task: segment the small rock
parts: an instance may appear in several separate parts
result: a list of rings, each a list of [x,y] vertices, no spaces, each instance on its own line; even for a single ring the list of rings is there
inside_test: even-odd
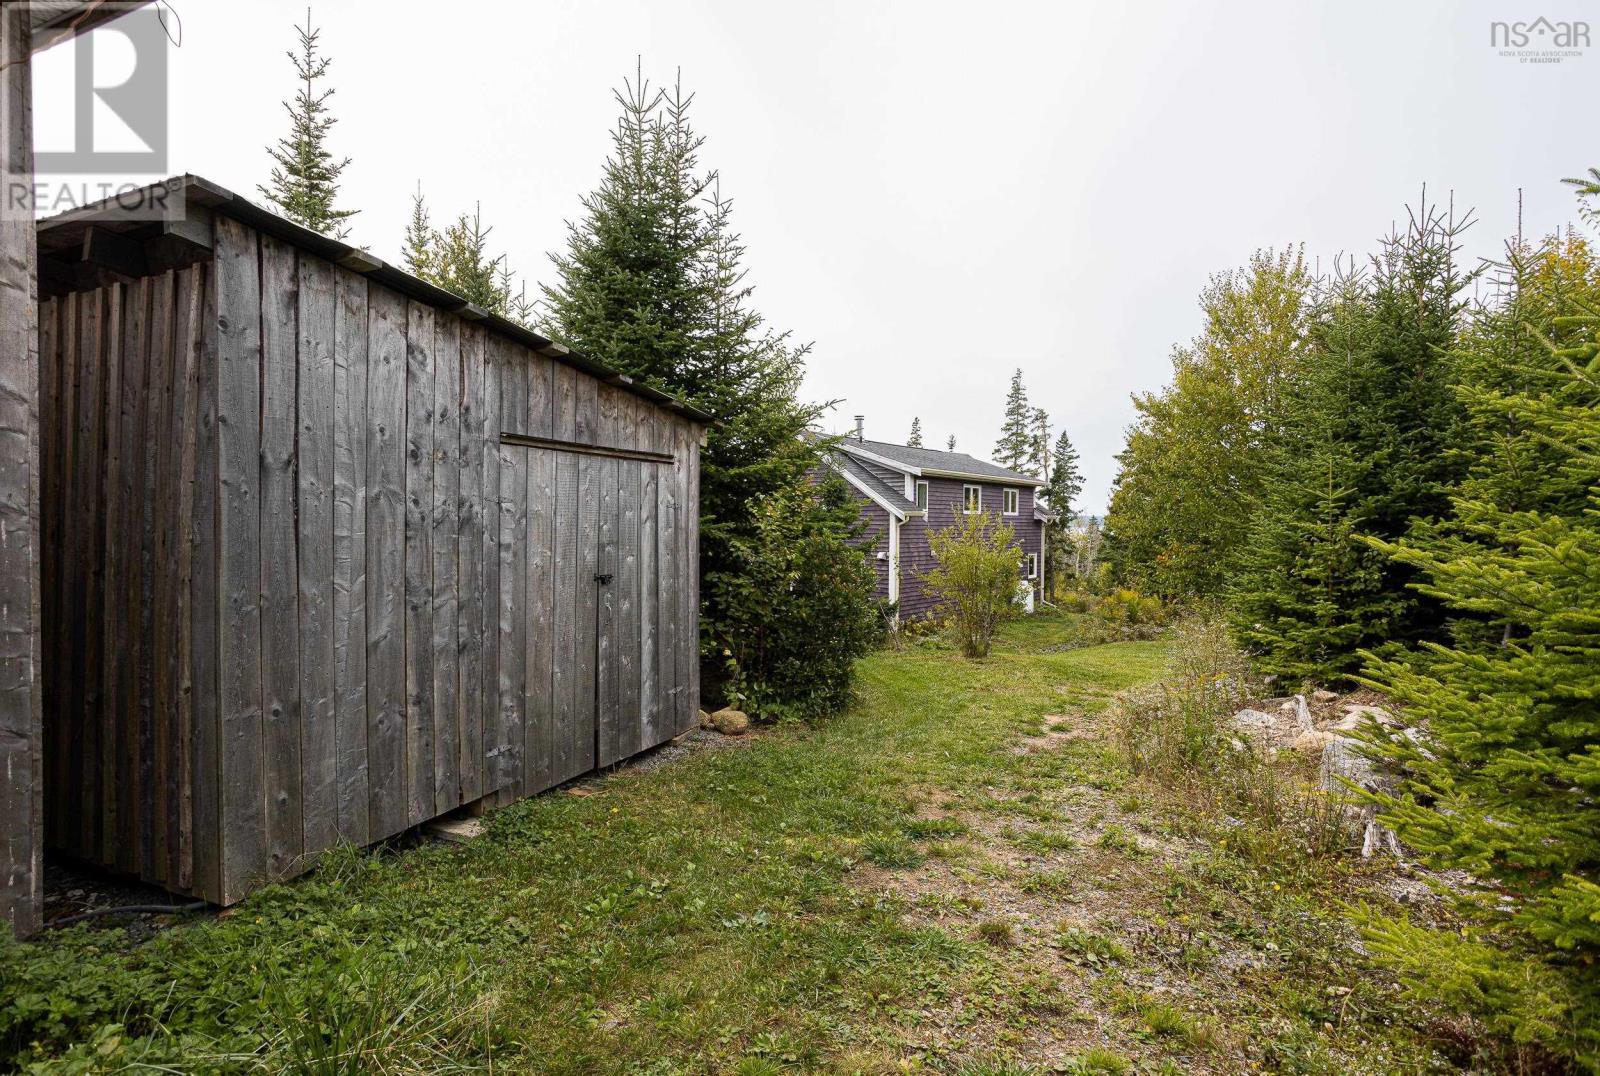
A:
[[[1325,742],[1320,773],[1320,784],[1323,789],[1334,792],[1347,792],[1347,787],[1341,779],[1346,779],[1364,788],[1376,791],[1380,786],[1378,774],[1371,760],[1361,753],[1359,741],[1346,737],[1334,735]]]
[[[1360,722],[1368,716],[1381,725],[1388,727],[1398,727],[1400,723],[1393,714],[1381,707],[1369,705],[1348,704],[1343,707],[1345,716],[1340,723],[1354,718],[1358,724],[1350,727],[1360,727]]]
[[[1276,722],[1272,715],[1259,710],[1247,708],[1239,711],[1232,717],[1231,722],[1235,727],[1247,730],[1270,730],[1274,728]]]
[[[1312,700],[1321,703],[1330,703],[1336,701],[1339,697],[1338,693],[1327,689],[1318,689],[1312,693]]]
[[[1293,740],[1290,746],[1294,751],[1308,755],[1323,755],[1327,744],[1337,738],[1334,732],[1319,730],[1311,730],[1302,733]]]
[[[741,711],[730,708],[724,708],[710,715],[711,726],[724,735],[739,735],[749,730],[751,723],[748,715]]]

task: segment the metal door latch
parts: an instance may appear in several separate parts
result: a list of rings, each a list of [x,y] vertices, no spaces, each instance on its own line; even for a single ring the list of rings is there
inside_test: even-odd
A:
[[[594,575],[594,578],[597,583],[603,585],[607,585],[612,582],[613,576],[611,573],[602,573]]]

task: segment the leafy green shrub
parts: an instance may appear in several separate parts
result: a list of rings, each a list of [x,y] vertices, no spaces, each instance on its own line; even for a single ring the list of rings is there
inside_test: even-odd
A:
[[[948,620],[951,633],[967,658],[987,657],[998,624],[1017,614],[1016,596],[1020,579],[1021,554],[1012,529],[996,513],[961,513],[953,526],[932,533],[929,540],[936,566],[923,576],[924,585],[934,598],[941,614]]]
[[[772,494],[754,510],[754,535],[733,541],[740,570],[708,579],[723,615],[716,640],[729,671],[724,690],[731,703],[764,719],[815,719],[841,710],[849,699],[855,662],[881,638],[881,623],[873,595],[875,576],[863,550],[851,543],[860,533],[859,514],[847,487],[834,475],[817,484],[807,483]]]

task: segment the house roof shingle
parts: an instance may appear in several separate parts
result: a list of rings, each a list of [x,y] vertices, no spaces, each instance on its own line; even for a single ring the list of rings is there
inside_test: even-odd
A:
[[[850,477],[873,492],[878,498],[891,505],[902,514],[918,511],[915,502],[904,495],[903,490],[896,489],[866,467],[856,458],[844,453],[837,453],[832,456],[833,461]]]
[[[915,473],[930,472],[936,474],[989,479],[1022,485],[1041,486],[1042,482],[1038,479],[962,453],[914,447],[862,439],[847,436],[839,442],[839,448],[844,452],[882,460]]]

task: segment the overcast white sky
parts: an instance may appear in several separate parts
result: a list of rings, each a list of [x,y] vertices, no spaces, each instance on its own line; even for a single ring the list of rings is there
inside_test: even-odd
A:
[[[1091,511],[1106,504],[1133,392],[1162,385],[1171,347],[1199,329],[1195,297],[1209,273],[1244,262],[1256,247],[1304,242],[1312,256],[1367,251],[1423,186],[1478,210],[1470,251],[1492,255],[1515,226],[1517,188],[1524,188],[1526,230],[1547,231],[1572,218],[1572,196],[1557,181],[1600,161],[1591,108],[1600,95],[1600,47],[1558,65],[1524,65],[1489,46],[1491,20],[1599,18],[1579,0],[1450,2],[953,4],[935,0],[618,2],[480,0],[476,3],[315,1],[336,92],[334,149],[353,158],[341,195],[360,212],[351,238],[394,262],[418,179],[439,219],[480,202],[497,244],[526,277],[541,281],[608,149],[613,87],[633,72],[636,54],[657,82],[681,72],[697,96],[695,119],[745,238],[757,305],[775,325],[816,343],[805,388],[813,398],[840,398],[834,428],[864,412],[868,436],[900,441],[917,414],[930,441],[985,455],[994,443],[1010,370],[1022,367],[1030,394],[1081,447]],[[173,54],[171,165],[250,195],[269,167],[263,147],[285,130],[279,101],[294,90],[288,59],[303,0],[175,0],[183,43]],[[70,129],[63,93],[40,93],[37,140],[44,147]],[[40,84],[63,77],[64,49],[40,63]]]

